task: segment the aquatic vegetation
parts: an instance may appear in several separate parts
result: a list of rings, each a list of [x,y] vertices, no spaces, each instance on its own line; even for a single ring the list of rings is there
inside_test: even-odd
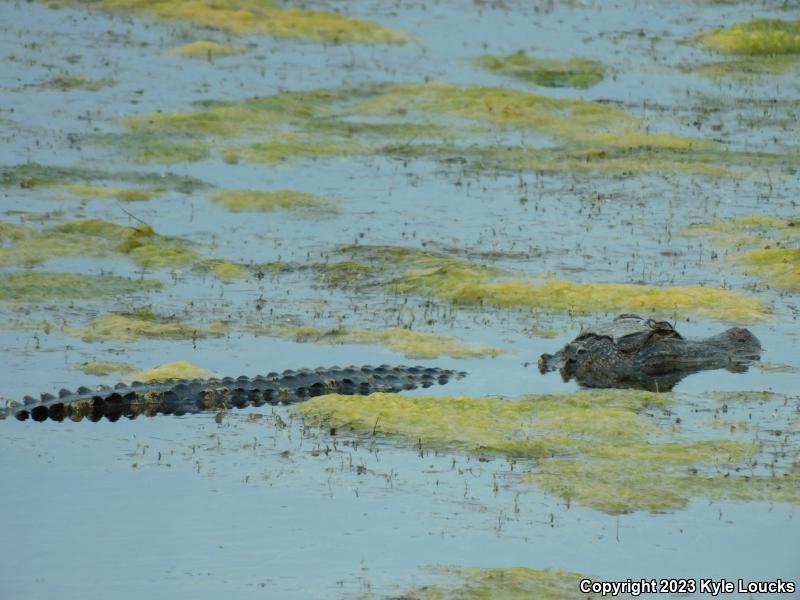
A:
[[[704,31],[691,38],[692,42],[703,47],[719,52],[732,54],[759,55],[800,54],[800,21],[788,21],[777,19],[754,19],[745,23],[738,23],[725,28],[712,29]]]
[[[784,394],[780,394],[770,391],[762,390],[760,391],[753,391],[707,392],[703,394],[705,397],[722,402],[736,402],[759,401],[767,401],[785,398]]]
[[[31,265],[38,264],[57,257],[68,256],[100,257],[112,254],[124,254],[140,266],[156,268],[189,264],[199,260],[199,256],[188,241],[159,235],[149,225],[125,226],[97,219],[84,219],[60,224],[41,231],[29,230],[26,235],[15,239],[12,244],[0,248],[0,266]]]
[[[62,189],[70,194],[84,198],[88,198],[113,199],[125,202],[146,201],[151,199],[157,196],[159,192],[149,190],[125,188],[75,183],[77,184],[65,184],[53,186],[58,189]]]
[[[436,567],[436,572],[456,578],[456,582],[448,584],[439,583],[410,590],[402,594],[402,600],[485,600],[489,599],[504,600],[565,600],[588,599],[594,597],[578,593],[580,580],[588,578],[579,573],[547,569],[535,569],[522,567],[502,568],[472,568]]]
[[[800,502],[800,478],[792,475],[781,476],[703,475],[691,469],[665,468],[658,462],[637,464],[633,461],[602,462],[592,461],[585,463],[563,460],[544,461],[541,470],[528,476],[529,481],[542,487],[545,491],[559,496],[570,502],[578,502],[612,514],[624,513],[636,510],[667,511],[684,507],[692,497],[704,497],[713,500],[742,501],[770,501],[796,504]]]
[[[701,64],[688,67],[687,71],[711,78],[726,78],[745,79],[767,75],[777,75],[789,72],[800,68],[800,55],[758,55],[735,59]]]
[[[139,311],[135,313],[110,313],[96,317],[85,327],[68,326],[63,328],[64,333],[82,339],[87,342],[106,341],[113,341],[132,342],[142,338],[173,339],[192,339],[225,335],[228,330],[227,324],[217,321],[205,325],[184,323],[172,317],[158,315],[150,311]]]
[[[456,129],[447,125],[430,122],[415,122],[409,121],[387,122],[375,122],[359,120],[354,120],[358,115],[353,118],[343,119],[322,116],[312,119],[303,124],[307,131],[320,135],[333,136],[346,139],[351,138],[362,138],[364,142],[385,144],[386,140],[391,140],[396,143],[406,141],[424,139],[432,139],[453,140],[468,132],[484,133],[488,130],[476,127],[471,129],[467,128]]]
[[[56,76],[41,83],[38,87],[54,89],[65,91],[77,89],[87,91],[98,91],[103,88],[116,85],[116,81],[109,79],[91,79],[82,75],[65,74]]]
[[[478,170],[632,174],[646,172],[682,172],[701,176],[714,177],[763,173],[765,169],[790,170],[800,168],[800,157],[788,154],[731,151],[714,141],[649,130],[645,121],[610,103],[555,98],[499,87],[431,83],[398,85],[365,84],[360,86],[284,93],[241,101],[209,101],[198,103],[198,110],[138,115],[122,122],[135,135],[148,135],[152,138],[175,136],[177,142],[203,137],[205,142],[220,145],[224,139],[232,141],[218,149],[225,162],[236,163],[242,160],[271,164],[298,159],[322,159],[380,152],[398,156],[464,162]],[[452,141],[497,129],[526,129],[553,138],[560,146],[498,146],[481,144],[457,145]]]
[[[393,292],[437,297],[457,305],[488,305],[504,308],[526,308],[536,310],[552,310],[583,314],[598,312],[642,312],[669,315],[677,313],[691,314],[744,322],[763,319],[769,314],[769,307],[758,298],[724,289],[694,286],[661,288],[633,283],[578,283],[556,279],[533,280],[523,279],[511,273],[465,260],[410,248],[383,246],[359,246],[343,246],[340,252],[371,262],[374,268],[380,268],[386,277],[377,279],[376,285]]]
[[[412,39],[409,35],[368,21],[342,16],[332,12],[314,11],[297,8],[282,8],[271,0],[219,0],[212,3],[198,2],[191,0],[98,0],[87,6],[105,10],[129,10],[164,19],[185,21],[199,26],[218,29],[233,34],[260,34],[291,38],[298,38],[322,42],[361,43],[404,43]],[[88,5],[77,0],[68,0],[68,3],[84,7]]]
[[[96,361],[92,362],[87,362],[83,363],[77,367],[79,370],[88,375],[103,376],[109,375],[115,373],[129,373],[135,370],[132,366],[125,363],[115,362]]]
[[[486,346],[468,345],[451,336],[440,335],[399,328],[390,328],[381,330],[348,328],[322,328],[310,326],[290,326],[271,326],[263,330],[265,334],[293,339],[294,341],[330,344],[372,344],[384,346],[391,350],[404,354],[408,358],[426,359],[447,356],[454,358],[469,358],[492,357],[505,353],[502,349]]]
[[[800,290],[800,248],[795,247],[800,235],[800,228],[797,221],[765,215],[750,215],[709,223],[692,225],[683,233],[687,235],[698,236],[703,235],[711,237],[713,243],[719,246],[736,248],[751,247],[748,251],[733,255],[730,260],[743,268],[747,274],[760,276],[768,284],[791,291]]]
[[[29,237],[34,231],[30,228],[6,222],[0,222],[0,242],[15,241]]]
[[[35,232],[23,238],[17,239],[13,244],[0,247],[0,267],[17,266],[30,266],[42,263],[55,258],[66,256],[77,256],[96,257],[106,255],[111,249],[111,244],[106,240],[102,240],[96,245],[92,243],[92,239],[78,235],[61,235],[51,236],[44,232]]]
[[[75,246],[87,245],[92,249],[86,253],[97,252],[101,255],[111,252],[117,252],[128,255],[134,262],[142,266],[155,268],[188,264],[198,259],[197,253],[190,248],[190,243],[184,240],[162,236],[156,233],[149,225],[143,224],[136,226],[121,226],[110,222],[94,219],[87,219],[65,223],[57,226],[50,231],[63,234],[62,238],[50,235],[46,239],[58,241],[70,240],[75,242]]]
[[[157,281],[138,279],[131,279],[109,275],[92,275],[72,273],[57,273],[38,271],[0,273],[0,301],[9,302],[51,302],[66,299],[89,299],[126,296],[162,288],[163,284]]]
[[[198,269],[211,272],[217,278],[224,282],[228,283],[248,278],[254,273],[253,269],[241,264],[224,260],[209,260],[201,262],[197,266]]]
[[[726,77],[744,78],[763,75],[779,74],[800,68],[800,21],[788,21],[776,19],[754,19],[745,23],[738,23],[725,28],[716,28],[703,31],[689,39],[690,42],[716,52],[740,56],[740,58],[698,65],[689,69],[702,75],[719,78]]]
[[[389,117],[407,114],[416,111],[462,119],[481,121],[506,126],[536,130],[560,139],[580,140],[597,133],[605,132],[610,128],[620,129],[634,126],[638,121],[616,105],[571,99],[558,99],[501,87],[475,86],[466,87],[443,83],[394,85],[382,93],[358,105],[356,110],[361,113]]]
[[[173,379],[191,380],[192,379],[206,379],[213,376],[213,372],[203,368],[193,365],[187,361],[175,361],[147,370],[134,372],[125,377],[126,380],[147,382],[156,381],[163,381]]]
[[[240,150],[236,153],[253,162],[268,163],[277,163],[295,159],[310,159],[336,156],[341,157],[357,154],[362,154],[366,152],[367,148],[352,142],[326,141],[316,142],[273,140],[275,141],[253,144]],[[230,160],[232,149],[228,149],[229,155],[225,158],[230,162],[235,162]]]
[[[128,172],[116,172],[80,167],[62,167],[29,162],[11,166],[0,166],[0,185],[27,188],[73,183],[94,184],[98,182],[116,182],[146,186],[149,191],[157,192],[174,191],[189,194],[205,188],[207,184],[196,178],[168,173]]]
[[[800,290],[800,248],[774,247],[766,247],[760,249],[752,250],[736,257],[735,261],[744,266],[746,273],[762,276],[766,282],[777,287],[794,291]]]
[[[201,140],[175,140],[153,139],[134,147],[128,147],[125,152],[139,162],[149,163],[172,164],[187,162],[195,162],[207,159],[210,155],[210,150],[208,144]]]
[[[576,451],[583,443],[570,438],[562,429],[579,432],[579,437],[591,434],[629,440],[651,430],[646,417],[636,413],[644,407],[666,407],[673,401],[669,395],[619,390],[528,397],[518,400],[459,397],[413,397],[382,393],[365,396],[330,395],[317,397],[295,409],[311,423],[329,425],[358,434],[377,432],[430,446],[534,460]],[[594,444],[585,444],[587,451]]]
[[[212,197],[212,201],[231,212],[264,212],[279,209],[284,209],[292,211],[330,212],[335,210],[335,206],[330,200],[308,193],[289,190],[269,191],[241,190],[225,190],[215,193]]]
[[[624,135],[609,146],[567,146],[552,148],[538,148],[527,146],[476,146],[462,147],[420,144],[384,147],[383,151],[389,154],[411,158],[433,158],[446,162],[468,163],[470,169],[482,172],[551,172],[604,173],[623,175],[659,172],[678,172],[709,177],[756,175],[759,170],[773,170],[791,173],[800,166],[798,155],[788,154],[730,151],[717,147],[705,148],[707,141],[654,134],[631,144]],[[629,143],[628,147],[613,147],[619,143]],[[601,141],[606,134],[595,134]]]
[[[247,52],[247,48],[241,45],[227,44],[223,44],[210,40],[198,40],[167,51],[167,54],[184,57],[199,58],[205,58],[210,59],[214,57],[241,54]]]
[[[316,264],[313,267],[317,275],[325,284],[333,286],[342,287],[361,281],[365,281],[367,277],[376,273],[376,268],[369,263],[355,260],[342,261]]]
[[[793,221],[769,215],[747,215],[714,222],[691,224],[685,233],[689,235],[711,235],[718,236],[724,234],[763,233],[775,229],[788,231],[795,227],[800,236],[800,227],[796,227]]]
[[[605,70],[602,63],[596,60],[585,58],[557,59],[538,59],[527,55],[525,51],[521,50],[505,56],[483,55],[476,60],[477,64],[491,71],[510,76],[546,87],[565,87],[588,88],[603,80]]]
[[[123,119],[122,124],[131,131],[156,135],[205,136],[224,136],[228,137],[237,135],[248,125],[255,127],[264,127],[276,122],[277,116],[269,113],[260,113],[245,106],[221,106],[197,111],[181,111],[169,113],[148,113]]]
[[[627,390],[598,390],[549,395],[526,396],[517,400],[490,398],[446,397],[410,397],[393,394],[375,394],[368,396],[320,396],[294,408],[308,423],[328,431],[333,427],[339,435],[384,436],[409,445],[531,461],[532,468],[522,479],[570,502],[577,502],[612,514],[640,510],[672,510],[682,508],[694,497],[742,501],[763,500],[800,503],[800,488],[797,474],[742,475],[737,472],[751,462],[758,448],[751,442],[713,439],[684,439],[677,425],[665,426],[650,413],[669,408],[675,400],[673,395]]]

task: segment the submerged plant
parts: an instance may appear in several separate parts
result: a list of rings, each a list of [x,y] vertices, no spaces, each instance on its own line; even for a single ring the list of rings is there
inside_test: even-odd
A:
[[[605,70],[601,62],[586,58],[556,59],[540,59],[529,56],[521,50],[505,56],[485,55],[478,58],[476,62],[481,66],[491,71],[510,76],[546,87],[565,87],[588,88],[603,80]]]
[[[331,12],[307,10],[302,8],[283,8],[272,0],[217,0],[213,2],[199,2],[191,0],[98,0],[89,4],[88,7],[111,11],[127,10],[162,19],[183,21],[202,27],[210,27],[230,33],[243,35],[260,34],[289,38],[298,38],[322,42],[363,43],[404,43],[412,39],[409,35],[368,21],[347,17]],[[86,7],[86,3],[75,0],[66,0],[68,4]]]
[[[133,313],[112,313],[99,316],[95,318],[85,327],[69,326],[63,328],[64,333],[82,339],[87,342],[108,341],[115,341],[132,342],[142,338],[181,339],[191,339],[224,335],[228,329],[227,324],[220,322],[214,322],[207,325],[186,324],[173,317],[158,315],[150,311],[140,311]]]
[[[335,210],[335,206],[331,201],[312,194],[290,190],[268,191],[244,190],[224,190],[214,194],[211,198],[213,202],[232,212],[263,212],[281,209],[296,211],[329,212]]]
[[[522,479],[570,502],[577,502],[611,514],[643,510],[663,511],[683,508],[694,497],[740,501],[765,500],[800,504],[800,479],[796,473],[753,475],[738,472],[751,462],[759,447],[749,441],[685,438],[677,427],[664,427],[651,414],[672,406],[675,396],[638,391],[598,390],[562,394],[527,396],[517,400],[461,397],[412,397],[382,393],[365,396],[320,396],[294,408],[309,423],[328,431],[357,436],[387,436],[399,443],[452,451],[464,451],[486,457],[497,456],[529,461],[531,468]]]
[[[125,297],[135,294],[160,289],[164,285],[157,281],[125,278],[108,275],[92,275],[73,273],[57,273],[38,271],[9,272],[0,274],[0,301],[11,302],[51,302],[63,299],[91,299],[115,297]]]
[[[442,356],[449,356],[455,358],[469,358],[492,357],[505,353],[501,349],[485,346],[467,345],[451,336],[446,336],[397,328],[377,330],[350,328],[334,328],[328,329],[309,326],[275,326],[264,329],[262,333],[293,339],[299,342],[308,342],[330,344],[374,344],[384,346],[394,351],[402,353],[408,358],[436,358]]]
[[[243,46],[230,44],[223,44],[210,40],[198,40],[167,51],[168,54],[177,56],[193,58],[211,58],[219,56],[226,56],[240,54],[247,52],[247,48]]]
[[[800,54],[800,21],[788,21],[777,19],[754,19],[745,23],[737,23],[726,28],[721,28],[706,30],[692,38],[693,42],[703,47],[723,53],[750,55]]]
[[[175,361],[147,370],[134,372],[127,375],[125,379],[131,381],[136,381],[149,382],[153,381],[178,380],[206,379],[210,377],[214,374],[206,369],[193,365],[187,361]]]
[[[512,273],[463,259],[407,247],[358,245],[339,248],[343,255],[371,265],[369,273],[358,273],[362,285],[370,284],[392,292],[436,297],[456,305],[476,306],[489,305],[501,308],[525,308],[535,310],[550,310],[580,314],[599,312],[646,312],[669,316],[677,312],[744,322],[766,318],[770,312],[768,306],[758,298],[724,289],[692,286],[662,288],[634,283],[581,283],[558,279],[528,279]]]
[[[800,67],[800,21],[788,21],[777,19],[754,19],[748,22],[735,24],[725,28],[716,28],[703,31],[691,38],[690,42],[713,51],[740,57],[730,60],[700,65],[692,69],[696,72],[713,77],[723,77],[730,76],[740,78],[756,75],[779,74]]]
[[[797,221],[766,215],[750,215],[709,223],[692,225],[686,230],[685,235],[710,237],[713,243],[719,247],[736,249],[729,260],[742,268],[747,274],[759,276],[767,283],[776,287],[793,291],[800,290],[800,248],[796,247],[800,239],[800,228]]]
[[[592,596],[578,593],[580,581],[588,578],[579,573],[548,569],[537,569],[522,567],[500,568],[471,568],[439,567],[434,570],[441,575],[448,576],[455,581],[448,583],[438,583],[405,591],[402,596],[402,600],[484,600],[488,599],[507,600],[589,600]]]

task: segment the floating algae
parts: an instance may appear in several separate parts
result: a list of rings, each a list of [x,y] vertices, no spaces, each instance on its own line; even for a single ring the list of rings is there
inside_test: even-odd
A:
[[[199,40],[171,49],[166,54],[185,57],[210,59],[219,56],[226,56],[240,54],[247,52],[247,48],[243,46],[230,44],[223,44],[210,40]]]
[[[652,429],[646,417],[636,413],[644,408],[669,406],[673,398],[667,394],[615,390],[599,392],[581,392],[548,396],[531,396],[518,400],[460,397],[413,397],[381,393],[368,396],[322,396],[298,407],[297,411],[313,423],[331,425],[357,433],[371,433],[378,418],[376,431],[431,446],[535,460],[575,451],[580,447],[589,452],[594,444],[579,440],[587,435],[622,441],[637,440]],[[565,434],[565,428],[579,437],[576,441]]]
[[[195,178],[168,173],[116,172],[80,167],[61,167],[30,162],[11,166],[0,166],[0,185],[17,186],[23,188],[31,188],[72,183],[97,184],[97,182],[119,182],[147,186],[148,190],[153,192],[174,191],[189,194],[205,188],[207,184]]]
[[[113,199],[125,202],[144,201],[150,200],[158,195],[157,191],[93,185],[89,184],[63,184],[54,186],[57,189],[62,189],[70,194],[83,198]]]
[[[748,55],[767,55],[800,54],[800,21],[788,21],[777,19],[754,19],[745,23],[738,23],[726,28],[719,28],[706,30],[691,38],[691,42],[703,47],[722,53]]]
[[[402,600],[485,600],[489,599],[504,600],[565,600],[588,599],[596,596],[584,595],[578,592],[580,581],[589,578],[579,573],[548,569],[537,569],[521,567],[503,568],[472,568],[436,567],[435,572],[457,579],[457,583],[439,583],[413,589],[403,593]]]
[[[717,391],[703,393],[705,397],[725,403],[730,402],[744,402],[755,401],[762,402],[785,398],[784,394],[779,394],[774,392],[762,390],[763,391],[739,391],[721,392]]]
[[[161,282],[104,275],[96,276],[72,273],[56,273],[37,271],[24,271],[26,272],[0,273],[0,301],[11,302],[50,302],[65,299],[90,299],[122,296],[126,297],[138,293],[163,288]]]
[[[76,89],[87,91],[98,91],[103,88],[112,86],[116,84],[115,80],[107,79],[93,79],[80,75],[63,74],[52,78],[38,84],[38,87],[45,88],[56,89],[62,91],[67,91]]]
[[[207,143],[216,144],[225,162],[234,163],[245,160],[270,164],[299,159],[320,159],[382,152],[390,155],[464,161],[479,170],[577,172],[627,174],[645,172],[679,172],[714,177],[760,173],[767,169],[785,170],[800,167],[799,157],[786,154],[732,151],[715,141],[650,131],[646,123],[613,104],[582,100],[553,98],[500,87],[463,86],[441,83],[390,85],[369,84],[339,88],[284,93],[242,101],[209,101],[198,103],[199,110],[148,114],[127,118],[122,123],[134,133],[176,137],[177,141],[204,136]],[[473,145],[456,145],[453,140],[495,128],[531,130],[548,136],[562,145],[555,147]]]
[[[157,315],[149,311],[140,311],[135,313],[112,313],[96,317],[85,327],[68,326],[63,328],[64,333],[88,342],[103,341],[115,341],[132,342],[142,338],[181,339],[192,339],[225,335],[228,329],[226,324],[218,321],[204,325],[186,324],[173,317]]]
[[[746,441],[684,439],[676,425],[665,427],[646,413],[668,408],[674,401],[674,396],[640,391],[608,390],[525,397],[518,400],[458,397],[410,397],[393,394],[375,394],[368,396],[321,396],[294,408],[307,422],[328,431],[360,436],[385,436],[410,445],[531,461],[531,471],[522,478],[569,502],[577,502],[611,514],[643,510],[672,510],[682,508],[694,497],[743,501],[765,500],[800,504],[798,474],[742,475],[737,472],[748,467],[759,447]]]
[[[501,308],[523,308],[587,314],[598,312],[640,311],[668,316],[677,313],[690,314],[743,322],[764,319],[769,315],[768,306],[758,298],[723,289],[694,286],[662,288],[632,283],[578,283],[556,279],[532,280],[522,279],[510,272],[441,254],[403,247],[358,245],[340,247],[341,253],[373,265],[373,284],[392,292],[436,297],[458,305],[489,305]]]
[[[404,43],[412,39],[409,35],[368,21],[346,17],[331,12],[313,11],[297,8],[281,8],[271,0],[219,0],[207,3],[190,0],[99,0],[88,5],[78,0],[66,0],[66,4],[112,11],[125,10],[140,12],[146,15],[164,19],[185,21],[201,27],[215,28],[233,34],[261,34],[289,38],[297,38],[323,42],[364,43]]]
[[[276,140],[271,142],[257,143],[240,150],[238,154],[253,162],[268,163],[277,163],[295,159],[308,159],[330,157],[340,157],[364,153],[368,150],[366,146],[360,146],[351,142],[321,141],[323,142],[289,141]]]
[[[482,121],[504,126],[519,127],[539,131],[557,138],[584,139],[594,134],[607,132],[608,128],[620,128],[637,124],[637,120],[615,105],[576,99],[558,99],[501,87],[479,86],[460,86],[444,83],[394,85],[373,98],[366,100],[357,106],[356,110],[365,114],[384,116],[404,115],[416,111],[463,119]]]
[[[439,335],[399,328],[391,328],[379,330],[348,328],[336,328],[330,329],[307,326],[273,326],[262,330],[265,334],[293,339],[298,342],[308,342],[330,344],[372,344],[384,346],[391,350],[404,354],[408,358],[424,359],[448,356],[455,358],[467,358],[494,357],[506,352],[502,349],[485,346],[468,345],[451,336]]]
[[[553,148],[538,148],[527,146],[475,146],[463,147],[421,144],[383,147],[383,151],[392,155],[410,158],[433,158],[446,162],[468,163],[470,170],[481,172],[544,172],[605,173],[626,176],[639,173],[678,172],[708,177],[756,175],[764,170],[792,173],[800,166],[798,155],[760,152],[730,151],[706,141],[667,135],[651,134],[646,140],[640,136],[618,136],[611,146],[572,145]],[[606,134],[596,134],[602,140]]]
[[[765,215],[747,215],[714,222],[690,225],[685,234],[690,235],[707,235],[720,236],[724,234],[763,233],[774,229],[778,229],[786,231],[793,230],[800,236],[800,228],[792,221],[778,217]]]
[[[254,274],[254,269],[242,264],[224,260],[206,260],[196,265],[196,268],[202,271],[210,272],[217,278],[223,282],[228,283],[245,279]]]
[[[27,227],[17,225],[5,222],[0,222],[0,244],[9,241],[17,241],[30,236],[33,232],[33,230]]]
[[[774,247],[766,247],[760,249],[752,250],[739,256],[735,260],[744,267],[747,274],[759,275],[769,284],[786,290],[795,291],[800,290],[800,248]]]
[[[776,287],[792,291],[800,290],[800,248],[796,248],[800,235],[800,228],[796,221],[777,217],[762,215],[749,215],[711,223],[692,225],[683,233],[694,236],[708,235],[714,244],[723,247],[734,247],[741,250],[748,246],[750,250],[732,255],[729,260],[743,268],[746,274],[759,276],[767,283]]]
[[[723,61],[699,64],[687,68],[688,71],[711,78],[722,78],[729,77],[737,79],[746,79],[758,76],[783,74],[797,69],[800,65],[800,55],[759,55]]]
[[[205,379],[214,376],[212,372],[206,369],[198,367],[186,361],[175,361],[147,370],[131,373],[125,377],[125,380],[132,381],[141,381],[145,382],[156,381],[162,381],[174,379],[184,380],[201,379]]]
[[[88,375],[100,376],[104,376],[116,373],[129,373],[135,370],[133,367],[125,363],[101,361],[96,361],[92,362],[87,362],[83,363],[77,367],[79,370]]]
[[[241,190],[225,190],[215,193],[212,197],[212,201],[231,212],[265,212],[280,209],[292,211],[319,212],[330,212],[335,210],[335,206],[331,201],[313,194],[289,190],[269,191]]]
[[[128,255],[134,262],[144,267],[162,267],[189,264],[199,257],[187,241],[177,238],[171,238],[159,235],[149,225],[143,224],[135,226],[121,226],[110,222],[94,219],[86,219],[67,223],[54,227],[51,231],[68,236],[84,236],[86,242],[93,245],[97,243],[102,250],[104,242],[108,244],[107,251],[113,251]]]
[[[604,68],[601,62],[586,58],[556,59],[538,59],[529,56],[522,50],[505,56],[483,55],[476,60],[477,64],[491,71],[502,74],[507,75],[545,87],[563,87],[588,88],[600,82],[604,76]]]
[[[720,475],[716,473],[712,475],[699,474],[694,467],[663,466],[660,462],[612,461],[591,461],[583,464],[576,461],[554,460],[543,462],[541,471],[529,475],[529,481],[542,487],[545,491],[559,496],[570,502],[578,502],[612,514],[641,510],[664,511],[682,508],[695,496],[713,500],[738,501],[744,502],[765,501],[800,504],[800,478],[796,475],[774,476]]]
[[[317,275],[325,284],[340,287],[344,287],[362,281],[366,281],[369,276],[377,273],[378,269],[369,263],[355,260],[341,261],[315,264],[313,267]]]
[[[41,263],[56,257],[69,256],[99,257],[111,254],[121,254],[129,256],[134,262],[144,267],[162,267],[188,264],[198,259],[197,253],[190,248],[190,242],[177,238],[171,238],[159,235],[149,225],[125,226],[97,219],[85,219],[63,223],[39,232],[29,231],[25,237],[19,237],[10,245],[0,248],[0,266],[29,265]]]
[[[736,59],[699,65],[692,68],[694,72],[713,77],[722,77],[731,76],[739,78],[755,75],[780,74],[800,67],[800,21],[788,21],[776,19],[754,19],[745,23],[738,23],[726,28],[718,28],[706,30],[690,38],[690,42],[705,48],[724,54],[739,55]]]

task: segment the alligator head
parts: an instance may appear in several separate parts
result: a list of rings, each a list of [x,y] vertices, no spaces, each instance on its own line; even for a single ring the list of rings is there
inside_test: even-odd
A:
[[[749,365],[760,358],[761,343],[748,329],[733,327],[715,336],[699,339],[688,339],[679,334],[669,322],[641,318],[635,315],[621,315],[612,321],[585,330],[555,354],[543,354],[538,361],[541,373],[558,370],[566,382],[574,378],[582,386],[600,388],[637,388],[655,391],[669,391],[688,374],[703,370],[724,368],[734,372],[745,372]]]

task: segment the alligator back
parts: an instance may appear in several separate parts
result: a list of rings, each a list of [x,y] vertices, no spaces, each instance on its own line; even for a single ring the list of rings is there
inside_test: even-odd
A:
[[[63,388],[58,395],[44,394],[38,400],[27,395],[22,404],[10,402],[6,408],[0,408],[0,419],[12,415],[19,420],[33,419],[37,421],[70,419],[76,422],[86,418],[97,422],[104,417],[113,422],[122,417],[135,418],[140,415],[153,416],[160,414],[183,414],[269,404],[273,405],[294,403],[310,397],[331,393],[364,395],[376,392],[393,392],[447,383],[450,379],[463,377],[465,373],[446,369],[418,366],[339,367],[293,370],[252,377],[241,376],[237,378],[181,380],[172,380],[156,383],[133,382],[129,385],[119,383],[115,387],[100,386],[93,390],[82,386],[73,393]]]

